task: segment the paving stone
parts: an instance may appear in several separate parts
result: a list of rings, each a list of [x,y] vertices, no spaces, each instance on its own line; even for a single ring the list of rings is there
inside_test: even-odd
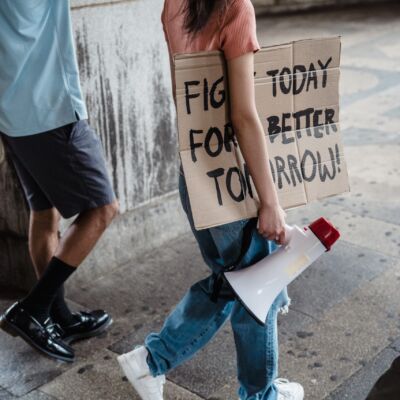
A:
[[[229,323],[226,325],[203,350],[199,351],[192,360],[186,362],[181,366],[170,372],[167,377],[176,384],[198,394],[203,397],[207,397],[227,382],[231,378],[236,376],[236,363],[235,348],[232,334]],[[159,317],[151,321],[140,326],[136,325],[134,330],[127,336],[110,347],[111,350],[119,354],[132,350],[137,344],[142,344],[147,334],[151,332],[158,332],[162,326],[163,319]]]
[[[3,333],[0,333],[0,343],[1,353],[0,364],[0,385],[15,396],[21,396],[44,384],[59,375],[67,368],[65,364],[61,364],[55,361],[50,360],[40,355],[26,344],[20,339],[14,339]]]
[[[380,184],[384,184],[387,189],[391,190],[391,187],[399,189],[400,183],[399,184],[398,174],[400,170],[400,160],[398,156],[400,148],[400,144],[382,145],[377,146],[373,145],[350,146],[345,149],[345,153],[348,164],[350,176],[359,178],[370,184],[372,191],[377,189],[373,185]],[[386,131],[391,132],[396,129],[389,129]],[[400,122],[396,123],[397,131]],[[385,134],[386,128],[382,133]],[[390,198],[385,199],[390,200]]]
[[[236,353],[232,331],[228,322],[206,347],[197,353],[194,358],[176,369],[169,374],[169,378],[178,385],[186,388],[198,394],[202,397],[207,398],[224,385],[231,384],[237,389],[238,385],[235,378],[237,374]]]
[[[388,369],[395,358],[399,357],[399,353],[390,348],[386,348],[376,356],[373,360],[368,363],[356,373],[347,380],[329,396],[325,400],[365,400],[367,396],[374,384],[384,372]]]
[[[289,309],[289,313],[283,315],[281,314],[278,315],[278,331],[280,339],[286,338],[295,335],[297,331],[302,330],[306,326],[312,323],[315,319],[308,315],[296,309],[296,304],[292,304]],[[285,349],[281,350],[285,352]]]
[[[398,336],[400,329],[398,306],[400,302],[400,294],[398,288],[399,269],[397,265],[355,291],[344,300],[326,313],[321,321],[314,322],[298,331],[295,337],[282,338],[282,350],[280,355],[281,375],[302,383],[305,388],[308,400],[321,400],[347,379],[364,366],[382,350],[392,343],[394,337]]]
[[[188,391],[181,387],[168,380],[166,385],[165,394],[165,400],[199,400],[203,399],[203,398],[189,391]]]
[[[23,396],[57,376],[67,369],[67,365],[46,358],[40,355],[21,339],[12,337],[0,330],[0,347],[1,351],[0,364],[0,387],[6,390],[14,396]],[[2,311],[14,301],[0,299],[0,310]]]
[[[289,288],[289,293],[292,299],[293,308],[317,319],[320,319],[326,311],[342,301],[356,289],[380,274],[395,263],[395,259],[386,259],[382,262],[382,254],[377,253],[343,241],[338,243],[332,248],[331,252],[325,254],[320,258],[292,283]]]
[[[2,356],[0,359],[0,384],[7,388],[15,394],[19,396],[43,384],[57,376],[69,368],[68,364],[61,364],[43,357],[34,351],[20,339],[16,339],[12,338],[0,331],[0,347],[2,350]],[[113,324],[108,331],[97,337],[87,340],[75,342],[73,346],[76,353],[76,362],[82,361],[118,340],[131,326],[131,318],[127,319],[119,318]],[[40,393],[32,392],[26,399],[28,400],[36,398],[46,400],[45,395]],[[76,303],[68,302],[73,310],[79,310],[84,308]],[[10,302],[9,300],[5,301],[0,301],[1,310],[5,309]],[[147,315],[142,313],[140,318],[149,319]],[[3,358],[3,348],[7,350]]]
[[[391,132],[385,132],[380,130],[363,128],[350,126],[345,129],[342,129],[343,142],[347,153],[347,146],[379,145],[384,144],[398,144],[400,141],[400,136],[397,131]]]
[[[370,129],[380,130],[383,136],[386,132],[392,132],[396,130],[400,121],[400,117],[396,118],[392,118],[387,113],[390,104],[395,106],[398,105],[398,98],[395,96],[399,86],[393,84],[394,88],[390,88],[381,92],[357,101],[349,110],[349,112],[346,117],[342,121],[342,126],[345,128],[349,127],[360,128],[367,127]],[[400,72],[396,75],[394,75],[392,79],[399,85]],[[374,113],[364,112],[367,110],[372,110],[373,105],[375,108]],[[398,147],[398,143],[393,143],[392,147]],[[360,142],[361,146],[364,142]],[[345,152],[347,154],[346,149]]]
[[[118,354],[122,354],[128,352],[132,350],[137,346],[142,345],[147,335],[152,332],[159,332],[162,327],[164,320],[165,316],[156,315],[152,314],[143,314],[143,317],[137,317],[130,320],[130,329],[126,331],[124,335],[118,340],[108,347],[108,349]]]
[[[227,383],[220,388],[207,399],[209,400],[230,400],[238,398],[238,385],[236,380],[231,378],[230,382]]]
[[[382,253],[383,257],[388,256],[400,257],[400,226],[396,224],[390,223],[369,217],[365,215],[359,215],[346,210],[345,207],[338,204],[333,204],[326,201],[310,204],[305,207],[288,211],[288,222],[303,225],[311,222],[320,216],[324,216],[331,220],[341,233],[341,241],[346,241],[374,251]]]
[[[400,225],[400,205],[394,201],[387,201],[383,206],[381,201],[373,201],[361,196],[359,198],[351,197],[340,197],[329,199],[331,203],[343,206],[347,210],[352,213],[363,217],[367,216],[368,218],[380,220],[395,225]],[[399,239],[394,237],[393,240]]]
[[[76,361],[81,362],[94,355],[99,351],[110,346],[121,338],[135,325],[139,324],[139,321],[147,320],[151,317],[143,312],[139,317],[133,320],[132,318],[116,318],[110,328],[105,332],[99,336],[96,337],[89,340],[84,340],[76,342],[73,345],[75,352]]]
[[[117,269],[93,282],[87,282],[87,286],[83,287],[72,286],[68,288],[68,297],[90,309],[101,307],[106,309],[115,317],[137,314],[150,310],[155,314],[166,313],[178,302],[185,292],[192,284],[208,275],[209,271],[202,260],[198,247],[191,235],[172,242],[165,246],[143,257]]]
[[[400,255],[400,226],[395,224],[386,222],[363,216],[356,215],[349,212],[344,212],[339,215],[335,216],[335,221],[342,234],[343,239],[349,242],[381,253],[384,255],[399,257]]]
[[[1,388],[0,389],[0,400],[13,400],[16,398],[10,394],[10,393],[5,390]]]
[[[188,388],[189,390],[211,399],[232,399],[232,396],[236,394],[238,387],[236,376],[236,362],[235,349],[230,326],[227,324],[223,329],[211,342],[205,349],[201,351],[190,361],[186,363],[168,375],[168,378],[181,386]],[[138,322],[133,320],[131,325],[132,331],[122,339],[114,343],[109,349],[118,354],[130,351],[137,345],[142,344],[146,336],[150,332],[158,332],[162,326],[163,318],[157,317]],[[294,333],[312,321],[312,318],[291,309],[288,315],[279,315],[279,332],[282,337],[296,335]],[[283,345],[282,351],[286,351]],[[218,357],[214,356],[218,353]]]
[[[40,390],[35,390],[37,391],[33,391],[26,395],[17,399],[21,400],[58,400],[54,397],[49,395],[39,391]]]
[[[391,343],[390,348],[391,348],[395,351],[399,353],[400,353],[400,337],[397,338]],[[399,312],[399,316],[400,318],[400,314]]]
[[[123,400],[139,400],[138,396],[124,376],[116,360],[116,354],[107,350],[103,350],[94,357],[79,364],[44,386],[39,390],[59,400],[79,399],[92,400],[104,399]],[[183,389],[178,387],[172,383],[168,382],[165,389],[165,400],[199,400],[200,398]]]

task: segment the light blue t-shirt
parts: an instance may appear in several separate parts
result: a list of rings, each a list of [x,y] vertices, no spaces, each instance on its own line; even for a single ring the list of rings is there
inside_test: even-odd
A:
[[[73,41],[69,0],[0,0],[0,132],[14,137],[31,135],[47,131],[87,117],[86,107],[82,97],[77,64]]]

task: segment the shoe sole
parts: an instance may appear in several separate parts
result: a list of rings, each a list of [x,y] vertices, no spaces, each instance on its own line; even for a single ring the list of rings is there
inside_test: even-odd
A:
[[[0,317],[0,328],[6,333],[14,337],[19,337],[25,341],[28,345],[41,354],[51,359],[60,361],[68,363],[73,363],[74,359],[64,357],[56,355],[43,349],[39,346],[31,339],[21,330],[16,326],[8,321],[5,317]]]
[[[92,331],[85,333],[68,336],[62,339],[65,343],[70,344],[74,342],[82,340],[87,339],[101,335],[104,332],[113,324],[113,320],[110,316],[109,318],[104,324]]]
[[[137,380],[133,378],[133,372],[131,368],[130,364],[125,355],[121,355],[117,357],[117,360],[120,366],[126,377],[130,383],[142,400],[144,400],[144,398],[140,393],[136,387],[135,380]]]

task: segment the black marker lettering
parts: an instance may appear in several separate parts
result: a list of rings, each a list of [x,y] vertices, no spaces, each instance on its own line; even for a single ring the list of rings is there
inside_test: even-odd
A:
[[[226,93],[224,89],[218,91],[219,99],[216,96],[216,92],[219,84],[224,82],[224,78],[223,76],[216,81],[215,81],[211,88],[210,97],[211,105],[213,108],[217,108],[221,107],[224,103],[226,98]]]
[[[192,86],[198,86],[200,83],[200,81],[187,81],[189,82],[185,82],[185,92],[186,108],[187,114],[191,114],[190,101],[190,99],[193,99],[198,97],[201,95],[198,93],[189,94],[189,87]]]
[[[201,134],[204,132],[201,130],[195,130],[191,129],[189,133],[190,139],[191,157],[193,162],[196,162],[197,160],[196,154],[195,153],[195,149],[201,147],[202,147],[202,143],[196,142],[194,140],[194,135],[197,134]]]
[[[272,76],[273,78],[272,82],[273,84],[273,97],[276,97],[277,95],[277,87],[276,76],[279,72],[279,70],[269,70],[271,71],[267,71],[267,75]]]
[[[327,69],[332,60],[332,57],[330,57],[324,65],[319,59],[318,62],[319,65],[323,71],[323,80],[322,87],[325,88],[327,84]]]
[[[218,203],[221,207],[223,204],[222,197],[220,188],[218,180],[219,177],[224,175],[224,170],[223,168],[219,168],[208,172],[207,175],[212,178],[214,178],[216,188]]]

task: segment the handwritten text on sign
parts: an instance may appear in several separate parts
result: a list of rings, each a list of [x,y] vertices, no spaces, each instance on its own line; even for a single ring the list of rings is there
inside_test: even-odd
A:
[[[282,206],[286,208],[305,204],[312,200],[348,191],[348,180],[341,141],[338,110],[339,98],[338,94],[340,47],[340,38],[303,41],[262,49],[255,57],[255,84],[257,108],[264,127],[270,158],[271,167]],[[178,56],[175,61],[180,152],[196,227],[200,229],[256,216],[258,203],[257,194],[239,149],[230,120],[226,73],[222,55],[218,53],[201,53],[190,56]]]

